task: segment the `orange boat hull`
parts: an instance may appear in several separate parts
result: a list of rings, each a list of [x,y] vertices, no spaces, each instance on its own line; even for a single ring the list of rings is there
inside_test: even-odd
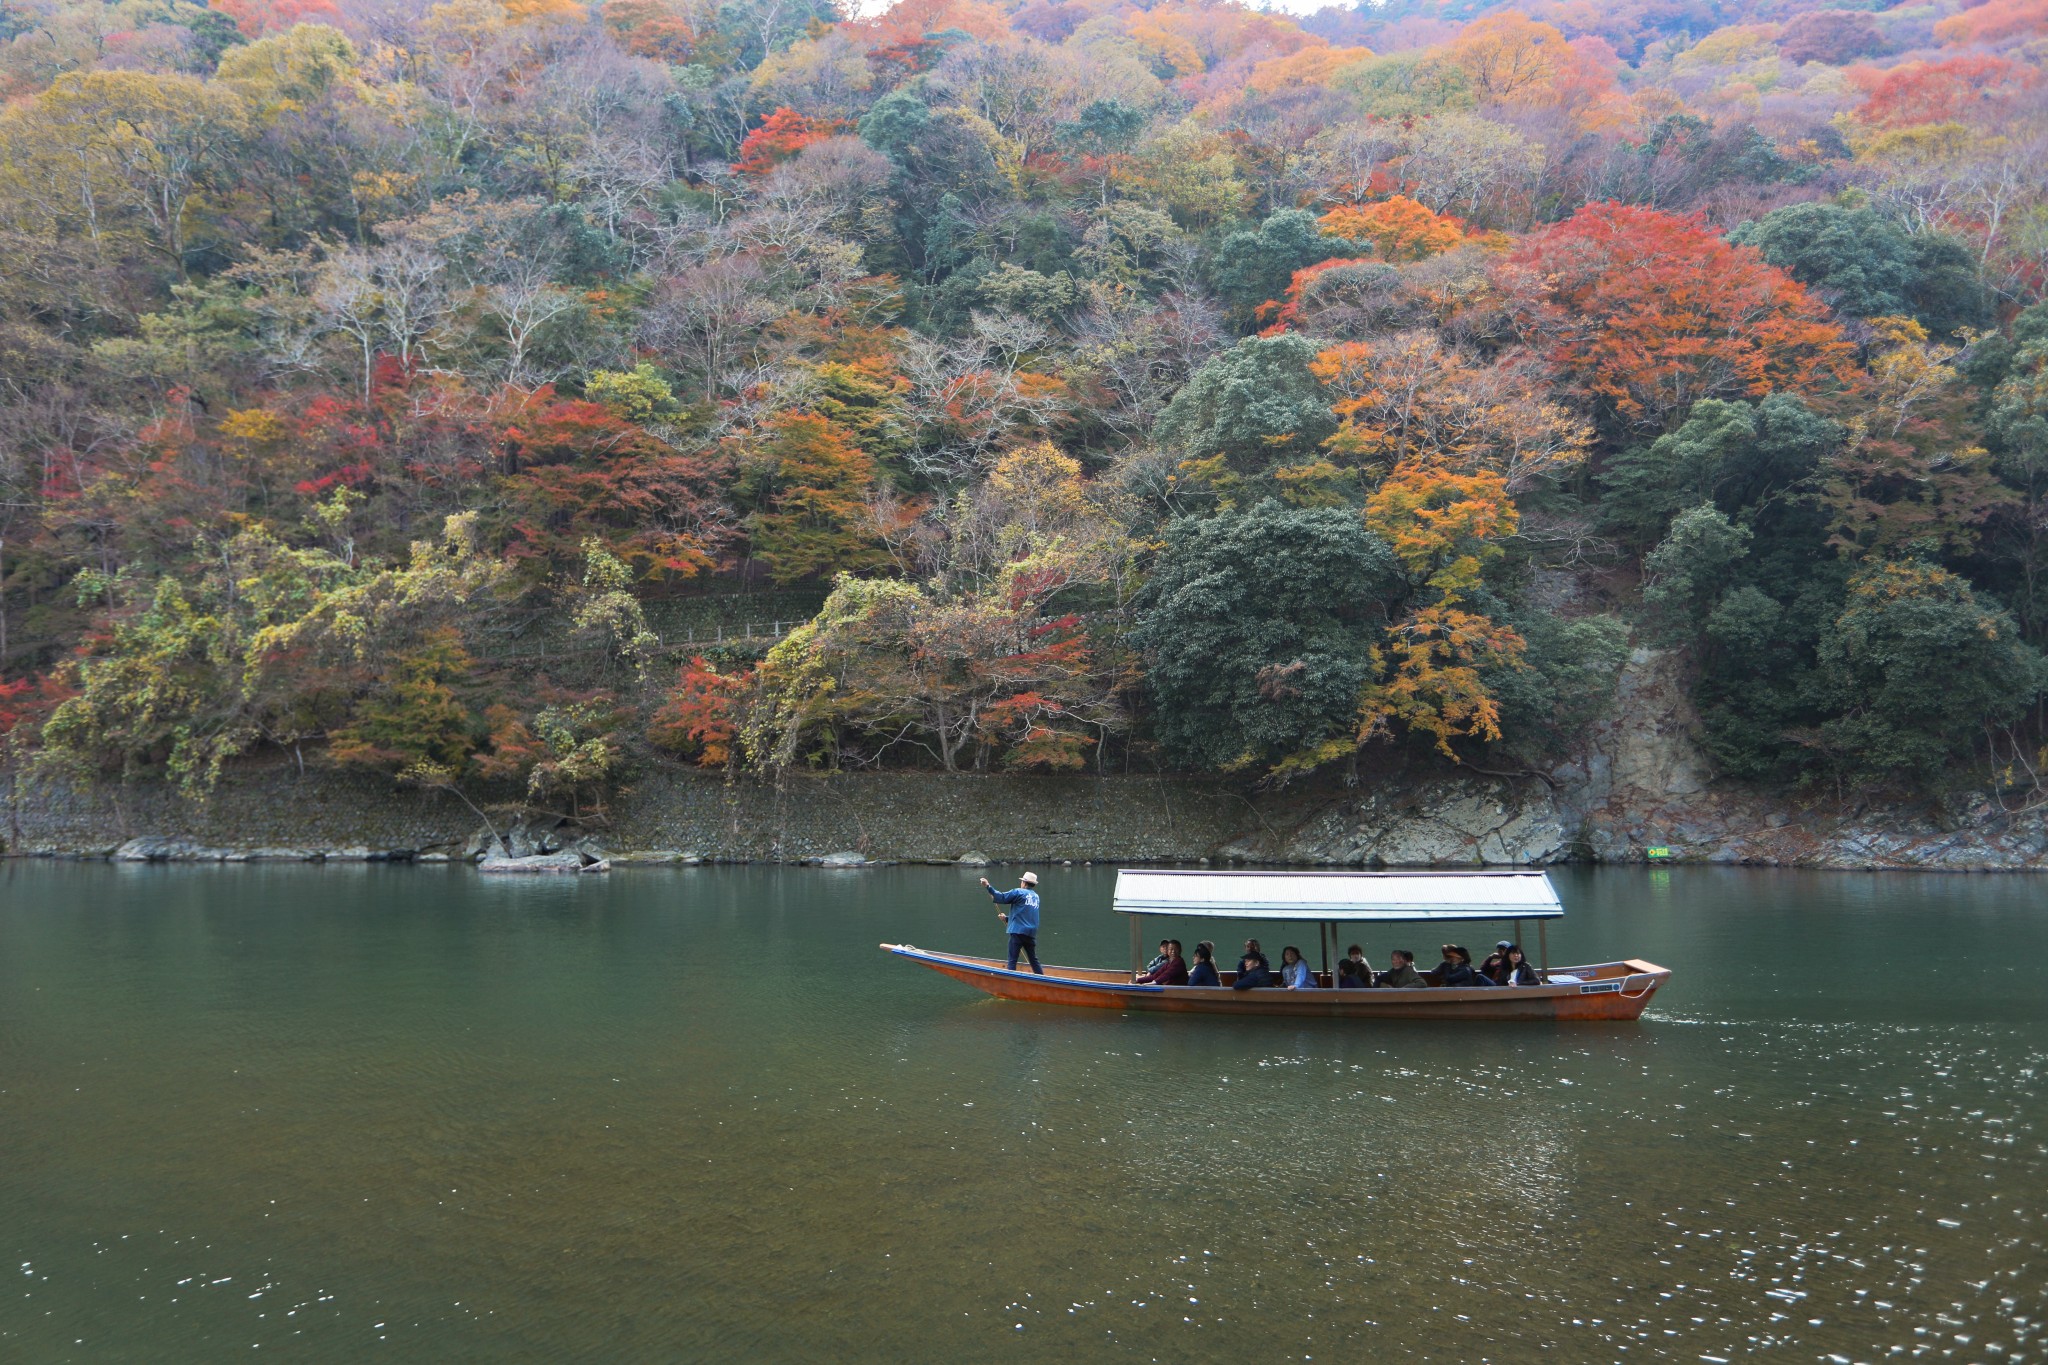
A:
[[[1000,998],[1023,1002],[1086,1008],[1337,1019],[1416,1019],[1526,1021],[1626,1021],[1638,1018],[1670,970],[1637,960],[1561,969],[1551,975],[1578,976],[1576,981],[1527,987],[1341,990],[1231,989],[1227,987],[1168,987],[1132,984],[1128,972],[1048,966],[1044,975],[1008,970],[1000,960],[926,951],[907,945],[881,944],[883,949]]]

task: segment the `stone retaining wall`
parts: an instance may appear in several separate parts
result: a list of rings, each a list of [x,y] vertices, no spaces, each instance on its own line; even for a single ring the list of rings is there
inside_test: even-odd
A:
[[[1758,791],[1719,779],[1693,739],[1696,728],[1679,656],[1639,650],[1620,675],[1615,715],[1588,730],[1575,754],[1545,774],[1503,778],[1441,768],[1272,794],[1199,778],[894,773],[731,780],[685,768],[638,774],[613,800],[606,823],[584,831],[528,826],[516,832],[518,855],[578,842],[582,854],[614,860],[953,861],[970,854],[1003,861],[1189,861],[1220,859],[1312,865],[1469,866],[1567,861],[1641,862],[1655,850],[1672,860],[1832,868],[2048,870],[2048,811],[2002,811],[1985,798],[1900,804]],[[194,806],[159,784],[78,786],[17,776],[6,785],[0,845],[7,853],[191,859],[465,857],[481,851],[480,819],[454,795],[397,790],[388,779],[263,761],[236,768],[208,803]]]
[[[798,861],[851,850],[877,860],[954,860],[971,852],[997,859],[1175,861],[1203,858],[1259,822],[1252,804],[1224,784],[1179,779],[907,773],[791,778],[780,783],[680,772],[639,776],[614,802],[593,839],[613,856]],[[201,807],[156,784],[91,787],[17,778],[11,786],[0,838],[12,854],[107,856],[136,840],[132,854],[167,857],[462,855],[482,822],[452,795],[395,790],[388,779],[267,764],[241,767]]]

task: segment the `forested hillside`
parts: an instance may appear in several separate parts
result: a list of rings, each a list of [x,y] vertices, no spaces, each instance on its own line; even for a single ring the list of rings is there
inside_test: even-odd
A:
[[[1917,791],[1960,779],[2035,794],[2048,626],[2048,0],[1826,9],[1792,0],[1398,1],[1294,19],[1207,0],[914,0],[856,19],[819,0],[109,0],[0,0],[0,722],[18,764],[110,777],[164,770],[200,797],[234,757],[266,751],[583,809],[647,764],[786,770],[875,766],[1228,772],[1273,783],[1378,764],[1541,767],[1609,703],[1618,665],[1635,644],[1686,649],[1706,745],[1725,772],[1754,782]],[[701,642],[799,600],[813,618],[773,644]]]

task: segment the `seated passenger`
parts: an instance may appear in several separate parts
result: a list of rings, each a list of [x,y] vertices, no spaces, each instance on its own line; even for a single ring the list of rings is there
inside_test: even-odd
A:
[[[1355,965],[1359,979],[1359,985],[1370,987],[1375,983],[1375,973],[1365,955],[1361,945],[1353,944],[1347,950],[1346,959]]]
[[[1186,985],[1204,987],[1220,987],[1220,978],[1214,965],[1214,949],[1212,943],[1204,942],[1197,945],[1193,954],[1193,963]]]
[[[1239,962],[1233,989],[1243,990],[1274,984],[1269,961],[1262,951],[1258,939],[1248,939],[1245,944],[1244,953]]]
[[[1495,945],[1495,949],[1476,969],[1480,974],[1491,980],[1496,979],[1496,970],[1511,945],[1510,941],[1502,940]]]
[[[1297,947],[1290,945],[1283,949],[1281,976],[1282,985],[1289,989],[1311,989],[1320,988],[1316,973],[1311,970]]]
[[[1177,986],[1189,984],[1190,976],[1188,968],[1182,957],[1182,944],[1177,940],[1165,940],[1162,946],[1166,949],[1163,962],[1150,972],[1139,974],[1136,978],[1137,984],[1151,984]]]
[[[1163,939],[1158,944],[1159,951],[1146,965],[1138,975],[1147,976],[1155,972],[1167,962],[1171,940]]]
[[[1519,945],[1509,944],[1504,950],[1489,978],[1498,986],[1526,986],[1543,984],[1541,976],[1527,960]]]
[[[1469,952],[1461,946],[1447,943],[1440,948],[1444,958],[1428,975],[1437,985],[1445,987],[1471,987],[1480,985],[1482,980],[1472,967]]]
[[[1391,955],[1392,969],[1377,975],[1376,984],[1382,988],[1421,988],[1426,984],[1413,966],[1414,954],[1407,950],[1392,950]]]
[[[1335,987],[1339,989],[1360,989],[1369,988],[1372,984],[1371,974],[1356,961],[1348,957],[1338,960]]]

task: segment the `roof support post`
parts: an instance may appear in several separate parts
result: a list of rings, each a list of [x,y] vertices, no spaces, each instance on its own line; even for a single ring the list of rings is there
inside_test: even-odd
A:
[[[1547,921],[1538,920],[1539,944],[1539,971],[1546,983],[1548,982],[1547,937]]]
[[[1143,961],[1140,955],[1142,915],[1133,914],[1129,916],[1130,932],[1130,941],[1129,945],[1131,974],[1135,977],[1140,971]]]

